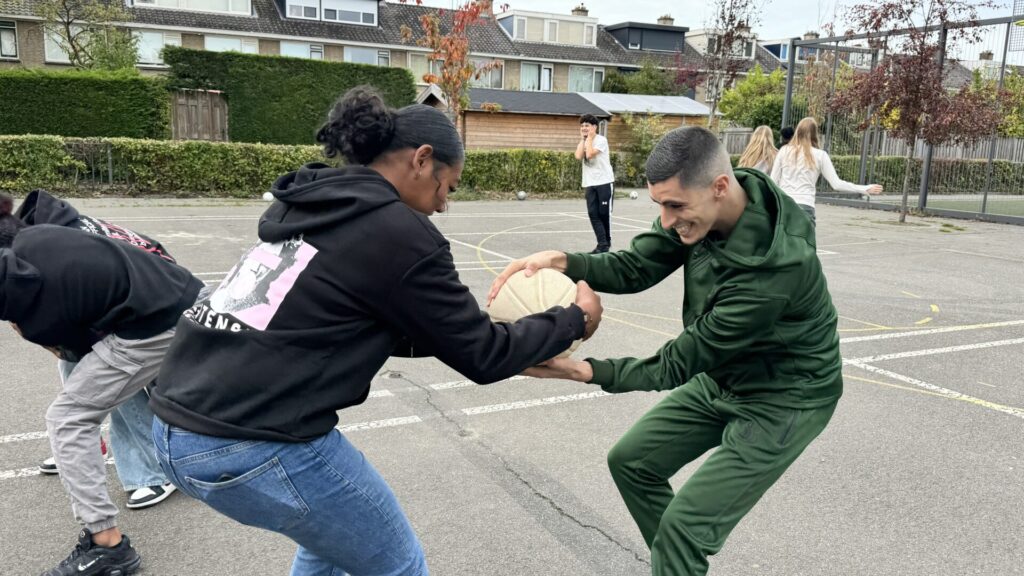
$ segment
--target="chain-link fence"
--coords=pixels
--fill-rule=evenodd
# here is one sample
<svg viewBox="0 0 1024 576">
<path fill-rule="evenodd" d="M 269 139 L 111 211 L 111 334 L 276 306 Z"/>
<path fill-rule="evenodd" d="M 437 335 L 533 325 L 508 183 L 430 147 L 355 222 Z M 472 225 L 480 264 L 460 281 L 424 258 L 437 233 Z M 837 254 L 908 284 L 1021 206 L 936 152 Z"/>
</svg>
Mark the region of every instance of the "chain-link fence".
<svg viewBox="0 0 1024 576">
<path fill-rule="evenodd" d="M 928 213 L 1024 223 L 1024 127 L 1004 124 L 981 141 L 968 145 L 930 146 L 918 139 L 911 155 L 910 144 L 889 133 L 884 119 L 866 123 L 867 113 L 835 113 L 830 105 L 834 96 L 850 86 L 856 75 L 868 72 L 887 58 L 899 57 L 900 38 L 907 31 L 895 31 L 881 35 L 863 34 L 829 38 L 807 37 L 790 41 L 783 126 L 795 126 L 803 117 L 815 117 L 820 127 L 821 147 L 829 153 L 841 179 L 861 184 L 881 184 L 885 191 L 881 196 L 866 197 L 836 192 L 823 183 L 817 194 L 825 202 L 891 209 L 900 203 L 908 168 L 909 206 Z M 1019 107 L 1024 99 L 1024 22 L 1024 15 L 953 25 L 928 31 L 942 50 L 943 89 L 955 92 L 966 86 L 985 86 L 1012 91 Z M 967 28 L 977 41 L 969 43 L 947 42 L 947 33 L 955 25 L 958 30 Z"/>
</svg>

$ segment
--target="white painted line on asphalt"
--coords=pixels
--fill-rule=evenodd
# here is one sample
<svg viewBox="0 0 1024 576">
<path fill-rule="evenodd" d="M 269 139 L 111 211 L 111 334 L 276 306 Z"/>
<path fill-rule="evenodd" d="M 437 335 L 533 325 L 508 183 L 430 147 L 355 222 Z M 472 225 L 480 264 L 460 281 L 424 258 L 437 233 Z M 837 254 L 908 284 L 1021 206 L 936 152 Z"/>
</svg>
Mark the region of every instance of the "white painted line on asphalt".
<svg viewBox="0 0 1024 576">
<path fill-rule="evenodd" d="M 835 255 L 839 253 L 833 251 L 825 250 L 819 248 L 818 250 L 817 248 L 817 254 L 820 255 Z"/>
<path fill-rule="evenodd" d="M 911 351 L 879 355 L 863 357 L 846 360 L 847 362 L 868 363 L 874 363 L 882 361 L 905 358 L 958 352 L 984 349 L 1010 345 L 1024 344 L 1024 338 L 1012 339 L 946 347 Z"/>
<path fill-rule="evenodd" d="M 563 234 L 593 234 L 593 230 L 589 229 L 585 230 L 582 229 L 578 230 L 528 230 L 504 232 L 500 233 L 501 236 L 514 235 L 540 235 Z M 478 232 L 465 232 L 443 233 L 446 238 L 454 237 L 475 236 L 486 236 L 496 234 L 492 231 L 480 231 Z M 625 232 L 630 230 L 617 229 L 613 227 L 612 232 Z"/>
<path fill-rule="evenodd" d="M 36 476 L 42 475 L 37 466 L 19 469 L 0 471 L 0 481 L 4 480 Z M 105 458 L 105 465 L 111 465 L 115 462 L 112 457 Z"/>
<path fill-rule="evenodd" d="M 1013 326 L 1024 325 L 1024 320 L 1009 321 L 946 327 L 942 328 L 878 334 L 867 336 L 844 338 L 840 340 L 840 343 L 850 343 L 908 337 L 924 336 L 929 335 L 963 331 L 998 328 Z"/>
<path fill-rule="evenodd" d="M 248 220 L 256 221 L 260 218 L 260 214 L 255 214 L 251 216 L 186 216 L 180 217 L 174 216 L 170 217 L 158 216 L 105 216 L 97 218 L 106 221 L 126 222 L 129 221 L 175 222 L 180 221 L 217 221 Z"/>
<path fill-rule="evenodd" d="M 428 386 L 433 390 L 442 390 L 477 386 L 477 384 L 471 380 L 457 380 L 459 381 L 454 381 L 435 384 Z M 489 385 L 499 384 L 503 382 L 515 381 L 527 379 L 529 378 L 525 376 L 515 376 Z"/>
<path fill-rule="evenodd" d="M 648 227 L 642 227 L 623 223 L 619 222 L 612 222 L 612 224 L 635 230 L 646 231 L 651 229 Z M 590 221 L 588 216 L 576 215 L 569 213 L 564 213 L 564 212 L 559 215 Z M 617 216 L 611 215 L 611 218 L 618 218 Z"/>
<path fill-rule="evenodd" d="M 549 397 L 529 400 L 474 407 L 461 410 L 466 415 L 475 415 L 547 405 L 601 397 L 611 395 L 603 391 L 600 390 L 578 394 Z"/>
<path fill-rule="evenodd" d="M 393 397 L 395 395 L 389 390 L 379 390 L 377 391 L 373 391 L 369 392 L 368 397 L 369 398 L 389 397 Z"/>
<path fill-rule="evenodd" d="M 1024 263 L 1024 260 L 982 253 L 949 249 L 942 249 L 942 251 L 961 254 L 984 257 L 989 258 L 1007 261 L 1020 263 Z"/>
<path fill-rule="evenodd" d="M 433 220 L 443 220 L 459 218 L 475 218 L 479 217 L 498 218 L 515 218 L 527 216 L 552 216 L 552 212 L 514 212 L 492 213 L 458 213 L 444 212 L 446 213 L 437 214 L 432 217 Z M 574 214 L 585 214 L 583 213 L 560 213 L 567 216 Z"/>
<path fill-rule="evenodd" d="M 35 440 L 47 438 L 48 435 L 46 431 L 40 431 L 38 432 L 33 432 L 0 436 L 0 444 L 32 440 Z"/>
<path fill-rule="evenodd" d="M 875 244 L 887 242 L 883 240 L 872 240 L 870 241 L 863 241 L 843 243 L 838 244 L 822 245 L 818 248 L 828 248 L 861 245 Z"/>
<path fill-rule="evenodd" d="M 471 244 L 454 239 L 449 239 L 450 242 L 456 244 L 475 250 L 495 256 L 509 260 L 515 260 L 514 257 L 503 254 L 483 248 L 473 244 Z"/>
<path fill-rule="evenodd" d="M 335 427 L 343 433 L 399 426 L 404 425 L 422 422 L 422 419 L 418 416 L 403 417 L 342 425 Z"/>
<path fill-rule="evenodd" d="M 984 400 L 945 388 L 920 380 L 867 364 L 853 361 L 844 361 L 844 363 L 855 367 L 928 390 L 935 393 L 949 398 L 963 401 L 996 411 L 1024 419 L 1024 410 L 998 404 Z"/>
</svg>

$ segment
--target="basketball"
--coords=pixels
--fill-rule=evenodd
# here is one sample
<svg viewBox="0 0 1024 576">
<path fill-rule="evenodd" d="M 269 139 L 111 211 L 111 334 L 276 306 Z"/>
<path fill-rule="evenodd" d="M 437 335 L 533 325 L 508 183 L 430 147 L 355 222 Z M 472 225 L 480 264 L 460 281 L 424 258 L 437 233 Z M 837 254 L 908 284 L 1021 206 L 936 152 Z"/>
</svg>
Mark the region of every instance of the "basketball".
<svg viewBox="0 0 1024 576">
<path fill-rule="evenodd" d="M 501 288 L 488 310 L 492 320 L 499 322 L 514 322 L 525 316 L 545 311 L 555 306 L 567 307 L 575 302 L 577 291 L 576 284 L 564 274 L 551 269 L 541 269 L 528 278 L 523 270 L 511 276 Z M 581 341 L 576 341 L 565 351 L 557 357 L 568 357 L 578 346 Z"/>
</svg>

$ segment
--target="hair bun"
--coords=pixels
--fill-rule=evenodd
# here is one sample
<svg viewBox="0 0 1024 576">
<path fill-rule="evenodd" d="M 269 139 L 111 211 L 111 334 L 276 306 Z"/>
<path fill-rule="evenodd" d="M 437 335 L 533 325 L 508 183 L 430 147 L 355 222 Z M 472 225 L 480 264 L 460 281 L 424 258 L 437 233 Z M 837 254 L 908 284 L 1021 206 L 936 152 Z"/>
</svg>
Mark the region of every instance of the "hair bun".
<svg viewBox="0 0 1024 576">
<path fill-rule="evenodd" d="M 350 164 L 369 164 L 387 148 L 395 136 L 395 123 L 394 114 L 386 105 L 377 91 L 367 86 L 359 86 L 350 90 L 338 101 L 330 112 L 328 120 L 317 134 L 317 141 L 325 145 L 325 153 L 329 158 L 340 154 Z"/>
</svg>

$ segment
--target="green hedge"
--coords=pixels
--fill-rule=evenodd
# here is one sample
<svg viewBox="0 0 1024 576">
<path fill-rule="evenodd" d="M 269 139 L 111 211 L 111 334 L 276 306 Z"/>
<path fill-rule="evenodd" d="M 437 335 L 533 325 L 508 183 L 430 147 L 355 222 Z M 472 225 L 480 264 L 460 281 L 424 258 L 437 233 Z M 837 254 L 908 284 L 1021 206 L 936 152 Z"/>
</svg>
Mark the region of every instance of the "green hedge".
<svg viewBox="0 0 1024 576">
<path fill-rule="evenodd" d="M 84 163 L 76 160 L 69 155 L 62 139 L 55 136 L 0 136 L 0 190 L 10 190 L 18 192 L 26 192 L 34 188 L 63 188 L 76 181 L 76 173 L 86 168 Z"/>
<path fill-rule="evenodd" d="M 306 163 L 323 159 L 319 147 L 191 141 L 161 141 L 118 138 L 106 139 L 64 139 L 48 136 L 0 136 L 0 189 L 23 193 L 39 186 L 70 193 L 115 193 L 132 195 L 257 197 L 268 190 L 275 178 Z M 457 200 L 507 196 L 519 190 L 548 197 L 576 197 L 580 195 L 581 168 L 570 152 L 527 150 L 469 151 Z M 977 193 L 984 185 L 985 165 L 984 161 L 935 161 L 932 195 Z M 992 194 L 1019 194 L 1024 187 L 1024 165 L 1000 161 L 995 163 Z M 903 158 L 879 158 L 876 167 L 877 181 L 896 194 L 902 185 Z M 860 158 L 839 156 L 833 159 L 841 178 L 855 181 Z M 918 162 L 911 183 L 916 187 L 919 168 Z"/>
<path fill-rule="evenodd" d="M 35 69 L 0 70 L 0 134 L 49 134 L 72 137 L 99 137 L 166 138 L 170 136 L 170 99 L 163 80 L 130 72 L 107 72 L 78 70 L 54 71 Z"/>
<path fill-rule="evenodd" d="M 408 105 L 415 100 L 416 93 L 412 75 L 405 69 L 273 56 L 260 56 L 229 52 L 220 53 L 169 47 L 164 49 L 164 62 L 170 66 L 170 83 L 173 88 L 215 89 L 224 91 L 229 104 L 229 137 L 234 142 L 260 142 L 280 144 L 309 144 L 333 102 L 343 93 L 355 85 L 370 84 L 379 89 L 389 105 L 396 107 Z"/>
</svg>

